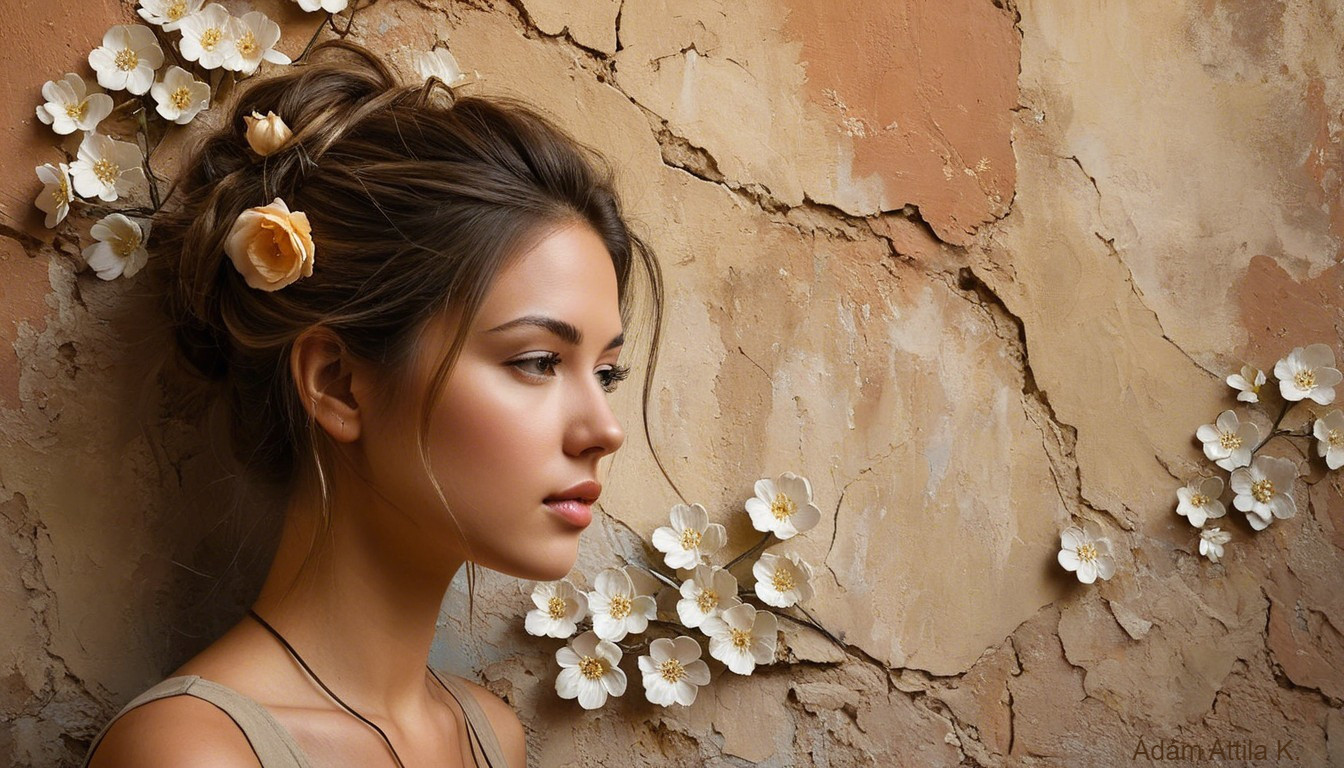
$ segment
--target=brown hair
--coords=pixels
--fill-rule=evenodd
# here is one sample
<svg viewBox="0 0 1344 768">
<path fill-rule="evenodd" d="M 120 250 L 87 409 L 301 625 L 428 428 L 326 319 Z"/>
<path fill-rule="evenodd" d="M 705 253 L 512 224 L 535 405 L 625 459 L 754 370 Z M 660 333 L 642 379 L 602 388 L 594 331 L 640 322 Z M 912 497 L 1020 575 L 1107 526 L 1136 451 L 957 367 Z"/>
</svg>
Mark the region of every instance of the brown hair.
<svg viewBox="0 0 1344 768">
<path fill-rule="evenodd" d="M 250 86 L 240 95 L 226 126 L 208 137 L 183 168 L 165 206 L 155 217 L 150 246 L 180 355 L 188 369 L 217 384 L 226 405 L 232 451 L 248 475 L 292 493 L 305 472 L 314 471 L 327 509 L 327 488 L 322 436 L 300 401 L 288 363 L 291 346 L 303 331 L 320 325 L 335 333 L 351 353 L 388 371 L 390 392 L 403 385 L 418 333 L 429 319 L 450 309 L 461 314 L 456 338 L 436 369 L 421 416 L 417 440 L 428 473 L 426 437 L 433 399 L 450 373 L 489 286 L 509 260 L 559 226 L 582 221 L 605 243 L 616 271 L 622 323 L 629 324 L 634 305 L 632 282 L 643 275 L 653 329 L 642 399 L 645 433 L 648 438 L 648 405 L 662 322 L 662 274 L 652 251 L 625 223 L 606 161 L 524 104 L 501 98 L 457 97 L 436 77 L 422 85 L 404 86 L 375 54 L 356 44 L 334 39 L 313 49 L 312 55 L 343 52 L 343 59 L 296 65 Z M 222 251 L 232 221 L 247 208 L 268 204 L 277 196 L 308 216 L 318 256 L 313 274 L 273 293 L 250 289 Z M 245 114 L 275 112 L 296 132 L 286 147 L 261 159 L 245 143 Z"/>
</svg>

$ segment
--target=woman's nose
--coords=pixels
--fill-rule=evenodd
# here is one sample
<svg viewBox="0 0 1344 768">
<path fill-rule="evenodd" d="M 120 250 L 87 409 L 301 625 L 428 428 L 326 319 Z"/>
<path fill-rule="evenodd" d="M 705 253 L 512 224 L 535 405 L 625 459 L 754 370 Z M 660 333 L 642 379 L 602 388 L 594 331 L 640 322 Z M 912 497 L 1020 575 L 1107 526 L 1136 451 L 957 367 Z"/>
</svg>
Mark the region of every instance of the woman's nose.
<svg viewBox="0 0 1344 768">
<path fill-rule="evenodd" d="M 568 452 L 577 456 L 594 454 L 603 456 L 614 452 L 620 448 L 625 438 L 624 431 L 611 406 L 608 393 L 595 381 L 592 385 L 583 387 L 578 407 L 571 422 L 568 437 Z"/>
</svg>

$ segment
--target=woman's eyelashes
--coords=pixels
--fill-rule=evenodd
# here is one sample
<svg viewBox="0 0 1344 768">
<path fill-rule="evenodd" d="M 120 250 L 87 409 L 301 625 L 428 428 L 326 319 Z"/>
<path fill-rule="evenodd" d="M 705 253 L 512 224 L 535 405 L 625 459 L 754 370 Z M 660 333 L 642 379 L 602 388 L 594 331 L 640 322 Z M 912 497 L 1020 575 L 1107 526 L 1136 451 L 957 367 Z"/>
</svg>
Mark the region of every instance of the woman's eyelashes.
<svg viewBox="0 0 1344 768">
<path fill-rule="evenodd" d="M 512 361 L 508 365 L 516 368 L 533 380 L 542 380 L 552 378 L 555 374 L 555 370 L 562 362 L 561 356 L 554 353 L 549 353 Z M 628 366 L 616 365 L 596 371 L 605 392 L 614 392 L 619 382 L 627 378 L 629 374 Z"/>
</svg>

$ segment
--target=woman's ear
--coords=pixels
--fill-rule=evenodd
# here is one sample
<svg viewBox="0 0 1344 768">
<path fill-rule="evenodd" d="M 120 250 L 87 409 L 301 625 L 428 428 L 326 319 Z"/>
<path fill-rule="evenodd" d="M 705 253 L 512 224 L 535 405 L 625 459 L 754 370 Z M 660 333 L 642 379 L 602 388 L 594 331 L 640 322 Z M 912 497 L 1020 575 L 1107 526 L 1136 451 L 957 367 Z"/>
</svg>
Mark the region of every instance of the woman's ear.
<svg viewBox="0 0 1344 768">
<path fill-rule="evenodd" d="M 318 327 L 305 331 L 293 343 L 290 355 L 291 372 L 304 408 L 333 440 L 344 443 L 354 442 L 360 436 L 362 411 L 355 393 L 361 391 L 363 382 L 355 382 L 356 376 L 367 375 L 367 370 L 357 365 L 355 359 L 337 336 L 329 330 Z"/>
</svg>

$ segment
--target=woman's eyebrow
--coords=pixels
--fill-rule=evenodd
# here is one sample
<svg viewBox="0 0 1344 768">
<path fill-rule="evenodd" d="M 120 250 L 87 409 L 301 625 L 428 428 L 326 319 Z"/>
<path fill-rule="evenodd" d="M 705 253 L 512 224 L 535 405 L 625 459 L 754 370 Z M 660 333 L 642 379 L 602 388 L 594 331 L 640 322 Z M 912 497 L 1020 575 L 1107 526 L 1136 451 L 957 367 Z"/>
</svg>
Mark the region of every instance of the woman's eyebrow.
<svg viewBox="0 0 1344 768">
<path fill-rule="evenodd" d="M 549 331 L 571 345 L 580 347 L 583 337 L 582 332 L 575 326 L 565 321 L 540 315 L 528 315 L 510 321 L 489 330 L 485 333 L 502 332 L 520 326 L 529 325 L 539 327 Z M 607 346 L 607 350 L 624 345 L 624 332 L 615 337 Z"/>
</svg>

